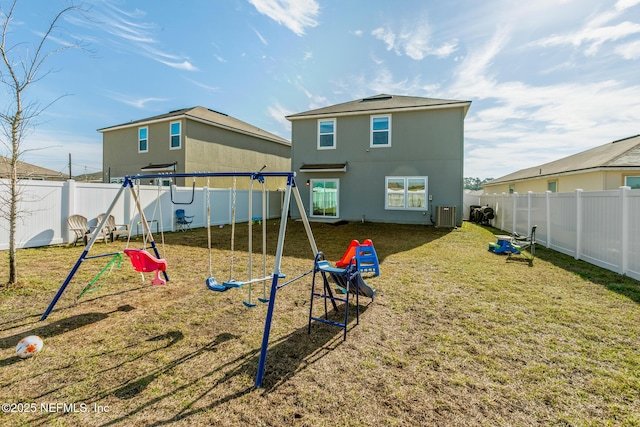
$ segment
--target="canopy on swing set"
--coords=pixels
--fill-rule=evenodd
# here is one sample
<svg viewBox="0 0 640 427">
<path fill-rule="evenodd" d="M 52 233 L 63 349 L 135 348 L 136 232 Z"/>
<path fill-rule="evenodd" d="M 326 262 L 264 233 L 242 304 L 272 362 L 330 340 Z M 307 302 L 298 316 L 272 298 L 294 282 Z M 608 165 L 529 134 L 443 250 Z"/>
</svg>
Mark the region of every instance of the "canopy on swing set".
<svg viewBox="0 0 640 427">
<path fill-rule="evenodd" d="M 264 328 L 260 355 L 255 383 L 256 388 L 262 387 L 270 332 L 277 291 L 282 285 L 278 286 L 278 280 L 283 277 L 280 268 L 283 252 L 287 221 L 292 192 L 315 258 L 318 251 L 298 188 L 295 181 L 295 172 L 209 172 L 187 173 L 140 174 L 125 176 L 121 187 L 93 233 L 89 242 L 40 319 L 43 322 L 49 315 L 83 262 L 89 258 L 88 254 L 121 196 L 128 187 L 130 191 L 140 216 L 140 220 L 156 258 L 161 258 L 143 210 L 134 188 L 134 182 L 143 179 L 170 178 L 225 177 L 246 177 L 252 179 L 260 179 L 266 177 L 287 177 L 287 182 L 282 209 L 274 269 L 271 279 L 271 288 Z M 165 280 L 170 281 L 166 271 L 162 271 Z"/>
</svg>

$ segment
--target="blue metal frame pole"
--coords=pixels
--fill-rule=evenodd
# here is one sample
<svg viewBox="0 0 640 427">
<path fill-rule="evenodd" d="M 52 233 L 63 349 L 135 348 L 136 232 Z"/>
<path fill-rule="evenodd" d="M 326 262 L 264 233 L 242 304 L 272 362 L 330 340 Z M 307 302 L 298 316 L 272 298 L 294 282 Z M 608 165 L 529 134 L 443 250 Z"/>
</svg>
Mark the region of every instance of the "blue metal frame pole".
<svg viewBox="0 0 640 427">
<path fill-rule="evenodd" d="M 268 348 L 268 344 L 270 332 L 278 285 L 278 281 L 280 274 L 280 267 L 283 251 L 289 208 L 291 197 L 291 190 L 293 183 L 293 175 L 289 175 L 282 210 L 278 241 L 276 252 L 275 263 L 270 295 L 263 336 L 255 384 L 256 389 L 262 387 Z"/>
<path fill-rule="evenodd" d="M 59 289 L 40 319 L 40 321 L 44 321 L 48 316 L 72 279 L 92 247 L 98 235 L 102 230 L 109 216 L 113 210 L 117 201 L 126 187 L 127 183 L 125 179 L 125 183 L 121 187 L 105 214 L 102 220 L 94 231 L 92 237 L 67 277 Z"/>
</svg>

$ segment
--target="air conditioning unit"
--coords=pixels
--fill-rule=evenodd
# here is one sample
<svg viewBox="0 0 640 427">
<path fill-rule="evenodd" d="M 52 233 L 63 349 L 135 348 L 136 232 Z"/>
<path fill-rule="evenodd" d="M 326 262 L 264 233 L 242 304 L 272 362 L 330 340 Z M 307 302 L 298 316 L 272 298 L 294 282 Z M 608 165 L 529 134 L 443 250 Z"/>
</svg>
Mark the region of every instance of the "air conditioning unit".
<svg viewBox="0 0 640 427">
<path fill-rule="evenodd" d="M 456 227 L 456 206 L 438 206 L 437 209 L 436 223 L 435 227 L 452 228 Z"/>
</svg>

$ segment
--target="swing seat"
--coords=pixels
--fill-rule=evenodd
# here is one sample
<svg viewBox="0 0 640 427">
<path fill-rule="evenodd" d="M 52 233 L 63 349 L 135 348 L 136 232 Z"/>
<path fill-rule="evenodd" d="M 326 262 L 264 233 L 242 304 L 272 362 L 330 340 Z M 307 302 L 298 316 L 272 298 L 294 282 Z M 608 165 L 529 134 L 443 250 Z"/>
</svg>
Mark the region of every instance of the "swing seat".
<svg viewBox="0 0 640 427">
<path fill-rule="evenodd" d="M 158 259 L 145 250 L 139 249 L 140 250 L 132 249 L 124 249 L 124 253 L 129 257 L 134 268 L 138 272 L 144 273 L 147 272 L 155 272 L 155 277 L 150 281 L 154 285 L 166 285 L 166 281 L 160 277 L 160 271 L 166 271 L 167 263 L 165 259 Z"/>
<path fill-rule="evenodd" d="M 206 279 L 206 284 L 208 289 L 214 291 L 219 292 L 223 292 L 229 289 L 229 288 L 221 284 L 217 283 L 215 277 L 210 277 Z"/>
</svg>

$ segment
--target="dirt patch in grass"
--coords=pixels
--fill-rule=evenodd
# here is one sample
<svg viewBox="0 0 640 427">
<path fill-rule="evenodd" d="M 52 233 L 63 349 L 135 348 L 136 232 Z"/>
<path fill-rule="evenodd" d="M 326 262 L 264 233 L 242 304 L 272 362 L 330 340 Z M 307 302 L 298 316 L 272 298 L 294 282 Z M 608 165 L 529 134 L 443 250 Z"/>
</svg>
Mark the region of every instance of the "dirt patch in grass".
<svg viewBox="0 0 640 427">
<path fill-rule="evenodd" d="M 98 290 L 76 297 L 111 258 L 86 260 L 47 321 L 38 320 L 84 248 L 63 246 L 18 251 L 20 285 L 0 288 L 0 401 L 12 405 L 0 414 L 0 425 L 110 426 L 209 425 L 305 426 L 368 425 L 640 425 L 640 283 L 540 247 L 533 265 L 487 252 L 494 230 L 467 223 L 454 231 L 422 226 L 350 223 L 339 226 L 312 224 L 318 246 L 332 262 L 340 258 L 351 240 L 372 238 L 381 262 L 381 276 L 364 278 L 378 293 L 373 303 L 362 297 L 359 326 L 352 315 L 346 342 L 339 328 L 314 323 L 308 335 L 310 276 L 278 291 L 263 389 L 253 388 L 267 305 L 248 308 L 241 303 L 248 298 L 246 287 L 221 293 L 209 292 L 204 285 L 209 273 L 206 229 L 165 235 L 163 252 L 168 262 L 169 285 L 161 288 L 144 283 L 125 258 L 122 265 L 98 279 Z M 219 281 L 247 277 L 247 226 L 238 226 L 231 274 L 230 227 L 213 228 L 212 273 Z M 311 269 L 313 255 L 300 222 L 288 223 L 282 270 L 290 279 Z M 32 333 L 44 337 L 45 348 L 36 358 L 21 360 L 13 354 L 17 340 Z M 279 223 L 268 221 L 268 273 L 272 270 Z M 254 276 L 262 275 L 261 229 L 254 226 Z M 121 251 L 125 242 L 109 244 L 97 243 L 91 253 Z M 252 299 L 263 296 L 262 283 L 252 287 Z M 0 263 L 0 277 L 7 277 L 7 262 Z"/>
</svg>

